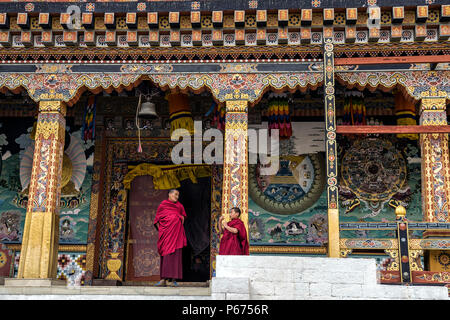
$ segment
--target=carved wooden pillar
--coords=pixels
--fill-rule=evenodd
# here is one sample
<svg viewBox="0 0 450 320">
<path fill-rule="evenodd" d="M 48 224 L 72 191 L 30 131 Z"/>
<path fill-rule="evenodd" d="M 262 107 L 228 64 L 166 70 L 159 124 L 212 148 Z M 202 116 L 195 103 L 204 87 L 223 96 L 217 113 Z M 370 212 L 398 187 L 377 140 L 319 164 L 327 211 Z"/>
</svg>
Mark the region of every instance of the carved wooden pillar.
<svg viewBox="0 0 450 320">
<path fill-rule="evenodd" d="M 225 134 L 224 153 L 223 181 L 222 200 L 222 213 L 228 220 L 230 208 L 239 207 L 241 210 L 241 219 L 244 223 L 248 231 L 248 137 L 248 117 L 247 108 L 248 102 L 245 100 L 232 100 L 226 102 Z"/>
<path fill-rule="evenodd" d="M 337 173 L 337 153 L 336 130 L 335 107 L 334 53 L 333 48 L 332 37 L 324 39 L 324 93 L 325 111 L 326 139 L 326 153 L 327 177 L 328 229 L 328 257 L 340 258 L 339 237 L 339 221 L 338 198 Z"/>
<path fill-rule="evenodd" d="M 448 140 L 448 134 L 421 134 L 420 137 L 422 162 L 421 166 L 422 172 L 422 198 L 423 220 L 429 222 L 450 222 L 449 206 L 450 194 L 450 170 Z M 428 97 L 423 97 L 421 101 L 420 114 L 420 125 L 447 125 L 446 104 L 446 98 L 437 96 L 433 97 L 437 93 L 427 92 Z M 446 255 L 445 251 L 431 250 L 424 253 L 429 266 L 429 271 L 446 271 L 440 261 L 440 255 Z M 441 238 L 446 237 L 450 237 L 450 233 L 443 231 L 425 231 L 422 237 L 427 238 L 437 237 Z"/>
<path fill-rule="evenodd" d="M 432 133 L 430 134 L 421 134 L 420 139 L 422 154 L 422 192 L 423 214 L 423 220 L 429 222 L 450 222 L 449 210 L 450 186 L 448 134 L 438 134 Z M 439 97 L 428 97 L 422 98 L 420 112 L 421 110 L 420 121 L 421 125 L 447 125 L 446 104 L 446 99 Z"/>
<path fill-rule="evenodd" d="M 59 235 L 59 208 L 61 185 L 62 165 L 64 145 L 66 105 L 60 101 L 41 101 L 39 105 L 39 112 L 35 137 L 35 144 L 32 173 L 29 188 L 28 206 L 26 215 L 18 274 L 18 278 L 35 279 L 52 279 L 56 278 Z"/>
</svg>

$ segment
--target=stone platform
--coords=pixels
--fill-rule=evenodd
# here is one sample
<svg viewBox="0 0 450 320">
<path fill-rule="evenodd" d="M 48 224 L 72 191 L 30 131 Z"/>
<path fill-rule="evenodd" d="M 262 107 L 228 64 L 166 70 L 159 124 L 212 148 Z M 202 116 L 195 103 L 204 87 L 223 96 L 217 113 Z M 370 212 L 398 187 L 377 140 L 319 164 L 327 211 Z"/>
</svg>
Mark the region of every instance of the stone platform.
<svg viewBox="0 0 450 320">
<path fill-rule="evenodd" d="M 257 256 L 217 256 L 216 267 L 216 277 L 212 279 L 212 292 L 216 298 L 227 299 L 307 299 L 328 300 L 332 299 L 347 300 L 371 300 L 415 299 L 449 300 L 447 287 L 439 286 L 422 286 L 384 285 L 378 284 L 375 259 L 365 259 L 347 258 L 343 259 L 315 257 L 295 257 L 259 255 Z"/>
<path fill-rule="evenodd" d="M 251 256 L 218 256 L 216 263 L 216 276 L 212 279 L 210 287 L 181 287 L 125 286 L 98 286 L 70 287 L 57 285 L 47 286 L 0 286 L 0 300 L 34 299 L 81 300 L 209 300 L 275 300 L 284 299 L 321 300 L 328 299 L 361 300 L 391 300 L 395 299 L 408 300 L 426 299 L 431 300 L 449 300 L 447 287 L 439 286 L 427 286 L 383 285 L 378 284 L 375 259 L 343 259 L 300 257 L 290 257 L 274 255 L 253 255 Z"/>
</svg>

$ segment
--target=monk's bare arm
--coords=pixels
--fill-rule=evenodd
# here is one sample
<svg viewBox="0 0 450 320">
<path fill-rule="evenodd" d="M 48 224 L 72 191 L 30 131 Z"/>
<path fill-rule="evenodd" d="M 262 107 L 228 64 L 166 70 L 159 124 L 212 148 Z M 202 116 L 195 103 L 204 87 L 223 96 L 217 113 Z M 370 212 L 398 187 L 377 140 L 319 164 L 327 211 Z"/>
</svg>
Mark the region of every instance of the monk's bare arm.
<svg viewBox="0 0 450 320">
<path fill-rule="evenodd" d="M 223 221 L 224 217 L 221 215 L 219 219 L 219 224 L 218 222 L 219 228 L 219 233 L 223 233 Z"/>
<path fill-rule="evenodd" d="M 237 232 L 238 234 L 238 230 L 237 228 L 229 227 L 229 226 L 225 224 L 224 227 L 229 231 L 232 233 L 236 234 Z"/>
</svg>

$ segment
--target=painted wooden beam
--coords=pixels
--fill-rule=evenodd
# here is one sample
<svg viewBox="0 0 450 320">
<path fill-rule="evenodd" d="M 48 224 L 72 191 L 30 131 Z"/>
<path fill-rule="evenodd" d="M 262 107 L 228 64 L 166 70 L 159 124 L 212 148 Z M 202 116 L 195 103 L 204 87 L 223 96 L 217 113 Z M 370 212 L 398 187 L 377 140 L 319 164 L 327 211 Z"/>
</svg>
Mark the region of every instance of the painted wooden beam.
<svg viewBox="0 0 450 320">
<path fill-rule="evenodd" d="M 416 133 L 416 134 L 431 133 L 450 133 L 450 125 L 427 126 L 423 125 L 411 125 L 407 126 L 403 125 L 373 125 L 353 126 L 341 125 L 337 126 L 336 133 L 341 134 L 367 134 L 371 133 L 388 134 L 401 134 L 407 133 L 411 134 Z"/>
<path fill-rule="evenodd" d="M 375 57 L 353 58 L 335 58 L 335 65 L 354 65 L 377 64 L 387 64 L 410 63 L 448 63 L 450 60 L 450 55 L 432 55 L 428 56 L 419 56 L 397 57 Z"/>
</svg>

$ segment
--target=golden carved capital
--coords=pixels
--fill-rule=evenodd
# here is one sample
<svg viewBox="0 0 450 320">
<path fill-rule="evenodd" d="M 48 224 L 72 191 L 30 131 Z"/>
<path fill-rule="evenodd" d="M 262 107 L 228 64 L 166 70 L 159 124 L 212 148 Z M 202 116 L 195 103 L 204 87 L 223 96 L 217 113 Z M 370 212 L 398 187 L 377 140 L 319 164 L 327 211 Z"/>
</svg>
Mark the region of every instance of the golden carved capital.
<svg viewBox="0 0 450 320">
<path fill-rule="evenodd" d="M 37 125 L 35 137 L 37 138 L 48 139 L 52 136 L 59 141 L 63 143 L 64 143 L 64 138 L 65 124 L 60 123 L 60 121 L 49 121 L 46 119 L 39 119 Z"/>
<path fill-rule="evenodd" d="M 445 111 L 446 109 L 446 98 L 442 97 L 422 97 L 421 102 L 421 112 L 430 111 Z"/>
<path fill-rule="evenodd" d="M 47 112 L 45 113 L 52 112 L 50 113 L 57 112 L 58 112 L 65 116 L 67 110 L 66 105 L 63 101 L 55 100 L 48 100 L 44 101 L 40 101 L 39 104 L 39 111 L 40 113 Z"/>
<path fill-rule="evenodd" d="M 420 96 L 423 98 L 432 97 L 443 98 L 447 98 L 447 92 L 445 91 L 440 90 L 436 87 L 435 86 L 431 86 L 429 89 L 429 90 L 421 92 Z"/>
<path fill-rule="evenodd" d="M 246 100 L 227 100 L 226 103 L 226 112 L 247 112 L 248 101 Z"/>
</svg>

